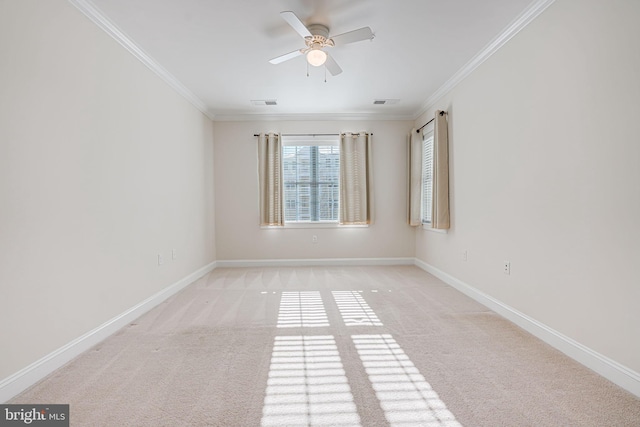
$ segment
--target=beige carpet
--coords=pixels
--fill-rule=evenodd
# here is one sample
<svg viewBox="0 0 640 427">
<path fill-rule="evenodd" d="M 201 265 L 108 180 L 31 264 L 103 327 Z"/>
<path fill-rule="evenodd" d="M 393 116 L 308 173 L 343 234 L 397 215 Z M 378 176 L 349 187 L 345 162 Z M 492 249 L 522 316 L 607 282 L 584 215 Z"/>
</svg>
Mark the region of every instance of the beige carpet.
<svg viewBox="0 0 640 427">
<path fill-rule="evenodd" d="M 580 365 L 418 268 L 402 265 L 397 267 L 341 267 L 218 269 L 32 387 L 9 403 L 70 403 L 71 426 L 265 426 L 332 425 L 345 426 L 640 426 L 640 400 Z"/>
</svg>

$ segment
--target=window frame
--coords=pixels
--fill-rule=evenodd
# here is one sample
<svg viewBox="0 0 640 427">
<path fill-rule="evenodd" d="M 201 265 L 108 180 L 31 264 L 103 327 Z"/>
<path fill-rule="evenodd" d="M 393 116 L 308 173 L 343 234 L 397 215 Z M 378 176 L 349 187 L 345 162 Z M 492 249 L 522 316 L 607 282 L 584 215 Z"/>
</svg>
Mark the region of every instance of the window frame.
<svg viewBox="0 0 640 427">
<path fill-rule="evenodd" d="M 430 130 L 423 132 L 422 139 L 422 165 L 421 188 L 420 211 L 420 217 L 423 227 L 431 228 L 432 221 L 431 220 L 431 212 L 429 212 L 429 219 L 425 218 L 426 214 L 425 209 L 425 196 L 427 196 L 425 186 L 426 181 L 425 176 L 428 172 L 431 174 L 429 181 L 431 185 L 429 193 L 431 200 L 428 204 L 429 211 L 432 209 L 433 199 L 433 165 L 434 131 L 432 127 Z M 430 156 L 427 156 L 428 143 L 430 146 L 431 151 Z M 430 164 L 427 169 L 427 159 L 430 159 Z"/>
<path fill-rule="evenodd" d="M 340 171 L 340 163 L 338 163 L 338 184 L 337 189 L 338 199 L 337 218 L 334 220 L 319 220 L 287 221 L 287 214 L 286 186 L 285 175 L 285 147 L 321 147 L 330 146 L 338 148 L 338 159 L 341 160 L 340 142 L 339 135 L 320 135 L 282 136 L 282 147 L 283 189 L 284 187 L 283 196 L 285 199 L 283 204 L 284 212 L 284 228 L 332 228 L 343 227 L 339 222 L 340 209 L 339 205 L 340 201 L 340 184 L 341 180 Z M 318 199 L 316 203 L 320 203 Z"/>
<path fill-rule="evenodd" d="M 425 157 L 425 144 L 430 138 L 431 142 L 431 167 L 430 169 L 432 174 L 431 179 L 431 185 L 433 186 L 433 161 L 434 160 L 433 153 L 435 138 L 434 132 L 435 130 L 432 124 L 428 129 L 423 131 L 422 152 L 423 159 L 422 168 L 421 186 L 420 215 L 422 229 L 428 231 L 444 234 L 448 234 L 448 230 L 444 229 L 436 229 L 432 228 L 432 221 L 425 221 L 423 209 L 424 209 L 424 199 L 425 195 L 424 182 L 424 177 L 425 169 L 424 165 Z M 431 196 L 433 199 L 433 187 L 431 188 Z M 433 200 L 429 206 L 432 207 Z"/>
</svg>

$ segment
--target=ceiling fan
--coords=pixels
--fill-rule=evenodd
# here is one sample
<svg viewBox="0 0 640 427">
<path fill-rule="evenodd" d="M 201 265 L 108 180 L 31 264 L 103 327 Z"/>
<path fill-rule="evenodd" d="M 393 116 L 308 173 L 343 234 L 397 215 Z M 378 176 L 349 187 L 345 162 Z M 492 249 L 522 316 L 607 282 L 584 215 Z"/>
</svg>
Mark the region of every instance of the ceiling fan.
<svg viewBox="0 0 640 427">
<path fill-rule="evenodd" d="M 329 28 L 321 24 L 312 24 L 305 26 L 301 20 L 291 11 L 283 11 L 280 14 L 285 21 L 299 34 L 305 39 L 306 48 L 299 49 L 272 59 L 269 62 L 273 64 L 278 64 L 283 62 L 305 54 L 308 64 L 315 66 L 320 66 L 324 64 L 327 70 L 334 76 L 340 74 L 342 70 L 335 60 L 325 52 L 325 48 L 343 45 L 364 40 L 372 40 L 375 36 L 369 27 L 364 27 L 359 29 L 329 37 Z"/>
</svg>

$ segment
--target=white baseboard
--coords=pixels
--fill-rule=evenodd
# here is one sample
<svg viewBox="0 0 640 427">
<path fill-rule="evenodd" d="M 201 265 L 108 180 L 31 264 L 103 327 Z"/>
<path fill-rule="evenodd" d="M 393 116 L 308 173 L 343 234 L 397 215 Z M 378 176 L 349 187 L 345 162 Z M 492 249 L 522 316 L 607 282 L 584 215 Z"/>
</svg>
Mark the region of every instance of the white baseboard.
<svg viewBox="0 0 640 427">
<path fill-rule="evenodd" d="M 100 342 L 195 281 L 216 268 L 216 261 L 201 268 L 136 305 L 94 329 L 79 337 L 5 379 L 0 382 L 0 403 L 6 402 L 10 399 L 42 379 L 71 360 Z"/>
<path fill-rule="evenodd" d="M 119 315 L 5 379 L 0 382 L 0 402 L 5 402 L 15 396 L 85 351 L 89 349 L 198 279 L 216 268 L 223 267 L 274 267 L 297 266 L 351 266 L 374 265 L 415 265 L 433 275 L 559 350 L 570 357 L 640 398 L 640 374 L 600 354 L 488 295 L 452 276 L 420 260 L 413 258 L 352 258 L 354 259 L 250 260 L 237 260 L 217 261 L 203 267 Z"/>
<path fill-rule="evenodd" d="M 415 265 L 415 258 L 332 258 L 310 259 L 276 259 L 254 260 L 217 260 L 217 267 L 292 267 L 315 266 L 362 266 L 385 265 Z"/>
<path fill-rule="evenodd" d="M 640 398 L 640 374 L 612 360 L 547 326 L 488 295 L 452 276 L 420 260 L 415 259 L 415 265 L 433 275 L 527 331 L 560 351 L 614 383 Z"/>
</svg>

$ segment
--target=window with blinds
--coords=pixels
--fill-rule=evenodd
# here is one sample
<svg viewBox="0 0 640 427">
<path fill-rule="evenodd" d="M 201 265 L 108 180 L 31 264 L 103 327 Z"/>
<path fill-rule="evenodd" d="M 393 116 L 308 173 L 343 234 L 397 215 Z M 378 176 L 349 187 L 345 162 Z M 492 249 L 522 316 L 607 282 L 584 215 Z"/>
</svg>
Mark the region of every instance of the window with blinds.
<svg viewBox="0 0 640 427">
<path fill-rule="evenodd" d="M 328 141 L 322 141 L 291 139 L 283 139 L 283 146 L 284 206 L 284 214 L 285 222 L 338 222 L 339 215 L 340 153 L 337 139 Z"/>
<path fill-rule="evenodd" d="M 432 130 L 423 134 L 423 153 L 422 177 L 421 216 L 423 224 L 430 224 L 432 220 L 432 207 L 433 185 L 433 156 L 434 134 Z"/>
</svg>

